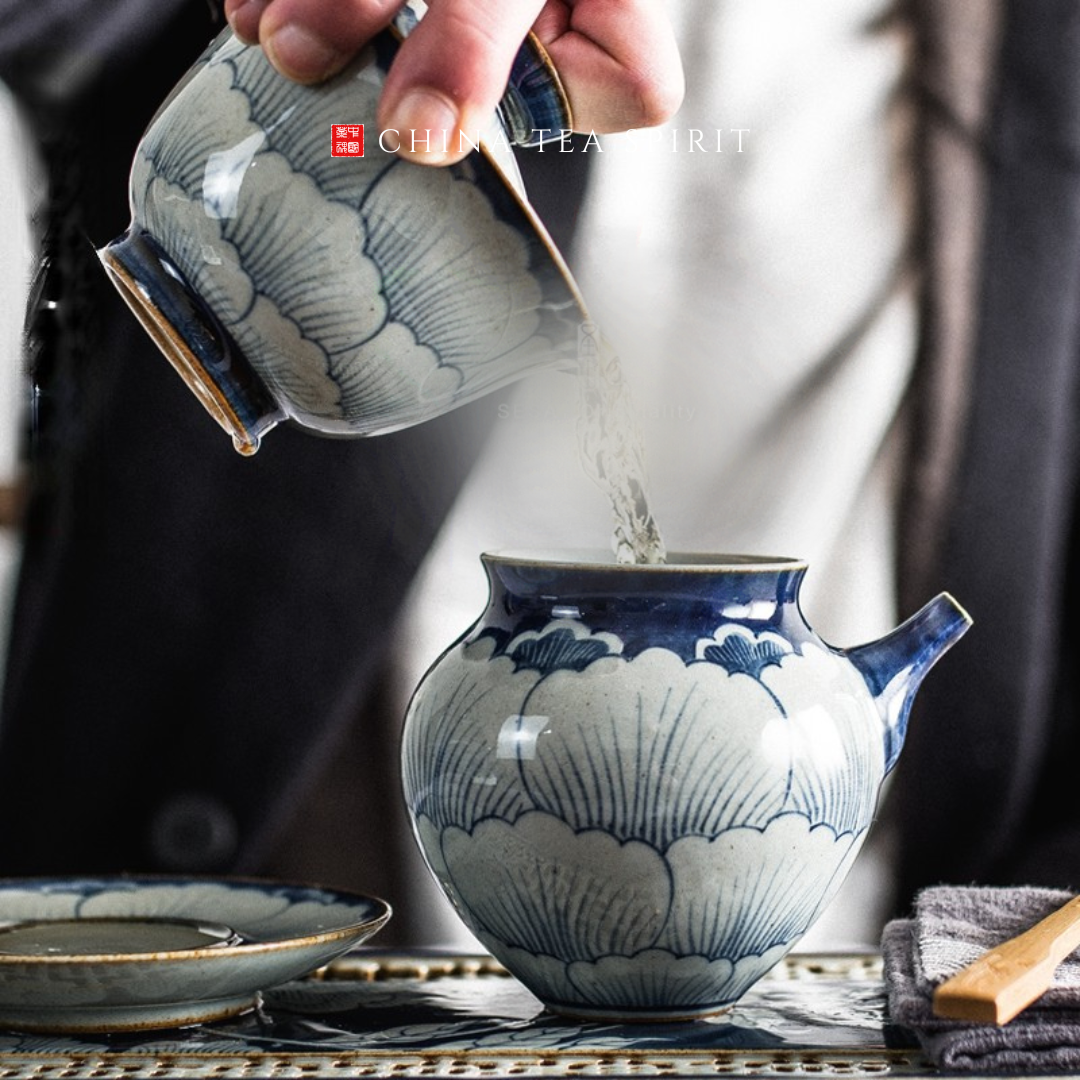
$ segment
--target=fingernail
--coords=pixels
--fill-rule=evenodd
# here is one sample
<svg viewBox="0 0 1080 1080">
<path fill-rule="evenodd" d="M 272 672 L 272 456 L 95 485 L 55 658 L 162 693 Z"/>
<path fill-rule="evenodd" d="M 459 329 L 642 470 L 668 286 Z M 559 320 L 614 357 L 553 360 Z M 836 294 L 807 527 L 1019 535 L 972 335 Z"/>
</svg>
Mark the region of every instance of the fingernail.
<svg viewBox="0 0 1080 1080">
<path fill-rule="evenodd" d="M 456 108 L 440 93 L 425 89 L 412 89 L 390 111 L 386 126 L 399 132 L 400 143 L 398 151 L 402 156 L 429 164 L 438 164 L 457 157 L 459 118 Z"/>
<path fill-rule="evenodd" d="M 316 81 L 327 77 L 337 72 L 345 61 L 346 57 L 339 49 L 313 33 L 305 27 L 289 23 L 275 30 L 263 44 L 274 66 L 290 77 L 304 81 Z"/>
</svg>

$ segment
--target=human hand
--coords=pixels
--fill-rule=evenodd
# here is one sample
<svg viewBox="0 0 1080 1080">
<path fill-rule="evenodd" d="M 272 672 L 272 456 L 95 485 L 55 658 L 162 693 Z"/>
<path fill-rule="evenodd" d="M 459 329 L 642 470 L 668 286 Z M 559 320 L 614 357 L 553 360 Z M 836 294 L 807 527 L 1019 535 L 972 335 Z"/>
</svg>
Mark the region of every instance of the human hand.
<svg viewBox="0 0 1080 1080">
<path fill-rule="evenodd" d="M 552 58 L 570 101 L 576 130 L 602 133 L 660 124 L 676 111 L 683 95 L 682 69 L 673 31 L 662 10 L 663 0 L 501 0 L 497 7 L 486 0 L 429 0 L 429 12 L 403 43 L 387 77 L 380 102 L 378 122 L 382 130 L 448 132 L 449 138 L 432 137 L 430 151 L 412 151 L 404 138 L 400 154 L 430 164 L 448 164 L 465 156 L 458 131 L 475 140 L 503 94 L 514 56 L 531 28 Z M 370 37 L 389 24 L 401 0 L 226 0 L 225 12 L 236 35 L 248 43 L 261 43 L 272 63 L 286 76 L 307 84 L 322 81 L 339 71 Z"/>
</svg>

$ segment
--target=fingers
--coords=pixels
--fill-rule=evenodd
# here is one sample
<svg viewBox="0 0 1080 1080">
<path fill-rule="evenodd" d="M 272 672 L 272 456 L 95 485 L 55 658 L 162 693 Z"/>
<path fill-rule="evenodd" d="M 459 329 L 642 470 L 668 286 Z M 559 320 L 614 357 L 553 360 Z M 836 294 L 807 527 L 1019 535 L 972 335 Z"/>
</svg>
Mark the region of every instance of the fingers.
<svg viewBox="0 0 1080 1080">
<path fill-rule="evenodd" d="M 542 0 L 501 0 L 495 18 L 486 0 L 434 0 L 424 18 L 402 45 L 387 78 L 380 103 L 379 128 L 399 132 L 401 155 L 432 164 L 443 164 L 462 159 L 483 132 L 506 87 L 512 61 L 541 6 Z"/>
<path fill-rule="evenodd" d="M 226 0 L 225 12 L 236 35 L 248 43 L 259 42 L 276 68 L 285 75 L 299 82 L 308 83 L 323 81 L 339 71 L 375 33 L 384 28 L 400 6 L 400 0 L 232 0 Z"/>
<path fill-rule="evenodd" d="M 683 75 L 674 33 L 663 12 L 663 0 L 499 0 L 430 0 L 429 11 L 402 45 L 389 73 L 380 102 L 378 122 L 390 145 L 396 136 L 401 155 L 429 164 L 445 164 L 462 159 L 483 131 L 505 88 L 514 56 L 531 26 L 553 60 L 569 97 L 577 131 L 611 132 L 661 123 L 677 109 L 683 95 Z M 334 74 L 393 17 L 401 0 L 226 0 L 225 10 L 235 33 L 249 43 L 259 42 L 281 73 L 301 82 L 318 82 Z"/>
<path fill-rule="evenodd" d="M 402 45 L 388 75 L 380 103 L 378 122 L 382 131 L 397 131 L 401 155 L 430 164 L 446 164 L 463 158 L 483 131 L 506 86 L 512 61 L 544 0 L 503 0 L 494 14 L 486 0 L 434 0 L 425 16 Z M 398 0 L 228 0 L 224 9 L 234 31 L 244 41 L 261 44 L 274 66 L 287 76 L 303 83 L 320 82 L 338 72 L 368 39 L 388 24 L 400 5 Z"/>
<path fill-rule="evenodd" d="M 565 4 L 548 0 L 533 29 L 551 56 L 570 100 L 577 131 L 612 132 L 657 125 L 670 118 L 681 104 L 685 87 L 682 66 L 674 31 L 658 0 L 569 0 Z"/>
</svg>

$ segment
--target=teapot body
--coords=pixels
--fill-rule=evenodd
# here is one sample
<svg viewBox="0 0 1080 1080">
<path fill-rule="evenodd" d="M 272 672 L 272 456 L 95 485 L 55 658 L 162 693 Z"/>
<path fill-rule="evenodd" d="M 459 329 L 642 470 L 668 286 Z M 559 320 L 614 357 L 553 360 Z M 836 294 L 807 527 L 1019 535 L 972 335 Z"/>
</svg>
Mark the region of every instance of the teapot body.
<svg viewBox="0 0 1080 1080">
<path fill-rule="evenodd" d="M 399 133 L 386 138 L 375 122 L 377 101 L 399 38 L 386 31 L 341 74 L 320 86 L 300 86 L 277 74 L 258 47 L 246 47 L 227 32 L 214 42 L 160 108 L 137 149 L 130 182 L 130 230 L 99 253 L 112 280 L 159 346 L 241 451 L 254 452 L 262 435 L 283 418 L 325 435 L 365 435 L 391 431 L 445 412 L 536 368 L 570 359 L 583 308 L 575 285 L 524 195 L 509 144 L 531 123 L 553 127 L 571 123 L 556 77 L 535 42 L 523 48 L 503 110 L 463 162 L 440 170 L 406 161 L 392 151 Z M 400 35 L 416 20 L 410 6 L 399 17 Z M 502 119 L 510 116 L 520 130 L 508 131 Z"/>
<path fill-rule="evenodd" d="M 736 560 L 716 566 L 681 558 L 665 566 L 624 566 L 486 555 L 492 597 L 482 619 L 430 670 L 411 702 L 403 742 L 404 789 L 416 836 L 435 877 L 477 938 L 553 1010 L 578 1016 L 652 1020 L 716 1013 L 735 1000 L 798 941 L 838 889 L 866 836 L 887 765 L 882 719 L 863 674 L 840 652 L 824 644 L 806 624 L 797 602 L 805 566 L 792 560 Z"/>
</svg>

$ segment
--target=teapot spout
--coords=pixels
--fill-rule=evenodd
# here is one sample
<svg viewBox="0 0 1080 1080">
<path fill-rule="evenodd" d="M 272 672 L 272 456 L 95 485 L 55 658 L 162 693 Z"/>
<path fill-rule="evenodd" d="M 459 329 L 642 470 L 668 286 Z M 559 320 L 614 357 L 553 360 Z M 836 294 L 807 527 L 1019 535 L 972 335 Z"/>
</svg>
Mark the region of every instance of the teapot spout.
<svg viewBox="0 0 1080 1080">
<path fill-rule="evenodd" d="M 905 738 L 910 711 L 916 691 L 930 668 L 971 627 L 972 619 L 950 594 L 943 592 L 893 631 L 878 641 L 844 651 L 845 655 L 862 675 L 870 690 L 882 719 L 886 774 L 895 766 Z"/>
</svg>

